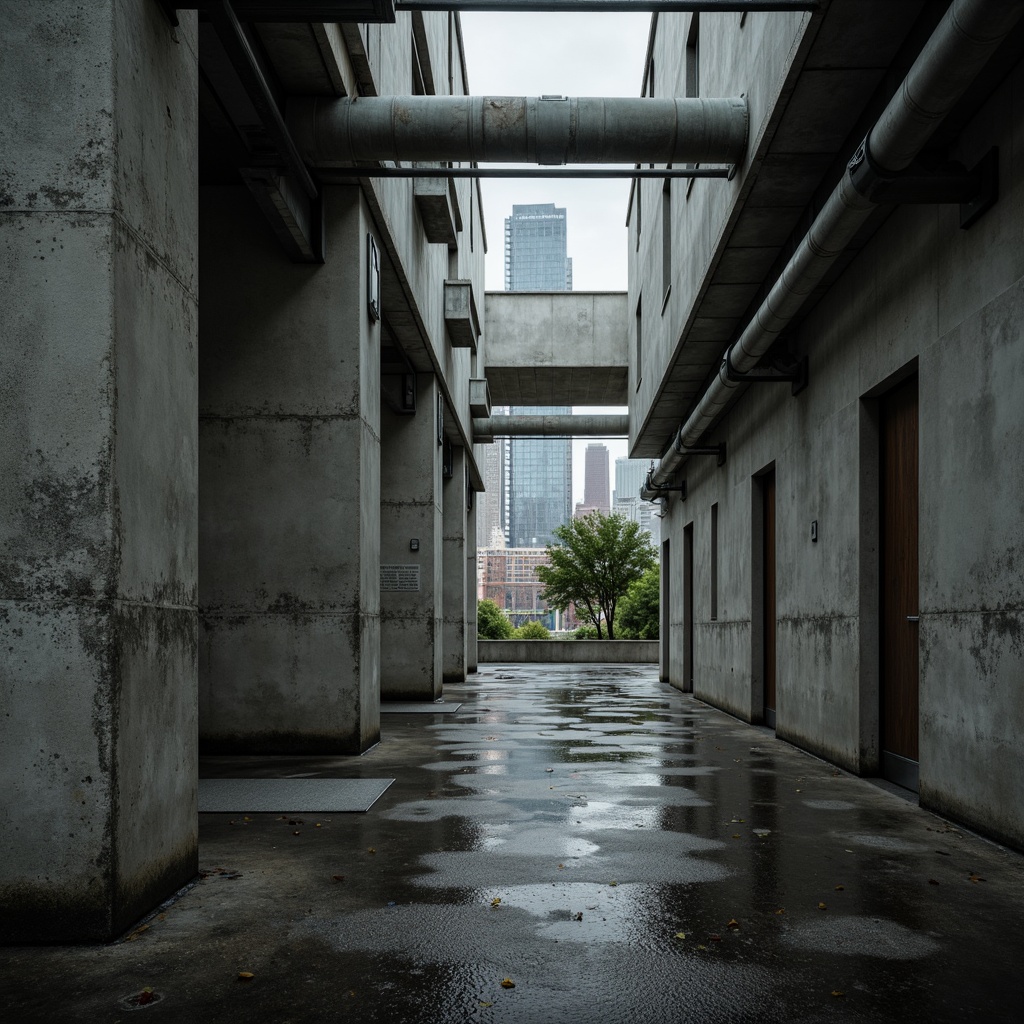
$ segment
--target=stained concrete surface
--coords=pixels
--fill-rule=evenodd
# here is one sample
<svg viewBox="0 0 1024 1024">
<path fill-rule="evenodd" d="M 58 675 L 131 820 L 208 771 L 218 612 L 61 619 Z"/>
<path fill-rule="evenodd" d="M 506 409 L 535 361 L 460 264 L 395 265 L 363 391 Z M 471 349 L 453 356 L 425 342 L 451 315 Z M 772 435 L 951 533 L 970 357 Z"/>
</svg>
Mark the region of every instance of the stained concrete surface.
<svg viewBox="0 0 1024 1024">
<path fill-rule="evenodd" d="M 397 778 L 367 815 L 201 815 L 201 877 L 195 886 L 119 944 L 0 950 L 0 1003 L 10 1021 L 136 1021 L 135 1012 L 174 1022 L 276 1021 L 451 1022 L 803 1022 L 1021 1021 L 1020 964 L 1024 962 L 1024 858 L 952 825 L 878 785 L 849 775 L 656 681 L 656 667 L 494 665 L 445 696 L 465 702 L 457 715 L 389 715 L 380 744 L 362 757 L 210 758 L 201 766 L 205 777 Z M 152 1001 L 134 1008 L 120 1001 L 151 987 Z"/>
</svg>

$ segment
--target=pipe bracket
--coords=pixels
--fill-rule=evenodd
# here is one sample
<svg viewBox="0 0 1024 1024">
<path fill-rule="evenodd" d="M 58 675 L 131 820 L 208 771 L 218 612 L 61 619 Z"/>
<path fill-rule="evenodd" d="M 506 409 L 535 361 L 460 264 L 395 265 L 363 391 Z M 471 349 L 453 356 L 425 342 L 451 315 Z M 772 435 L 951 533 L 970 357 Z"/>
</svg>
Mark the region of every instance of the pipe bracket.
<svg viewBox="0 0 1024 1024">
<path fill-rule="evenodd" d="M 986 197 L 990 197 L 987 205 L 976 213 L 970 224 L 995 202 L 995 195 L 998 191 L 998 157 L 993 158 L 991 152 L 978 164 L 969 170 L 959 163 L 950 162 L 931 168 L 915 163 L 905 171 L 893 172 L 884 168 L 875 161 L 871 153 L 869 139 L 865 138 L 848 165 L 852 186 L 862 197 L 877 205 L 923 205 L 940 204 L 981 205 Z"/>
<path fill-rule="evenodd" d="M 808 357 L 804 356 L 771 368 L 744 373 L 737 371 L 732 364 L 731 349 L 726 355 L 723 364 L 726 380 L 732 383 L 752 383 L 785 382 L 791 383 L 791 392 L 794 397 L 808 386 Z"/>
</svg>

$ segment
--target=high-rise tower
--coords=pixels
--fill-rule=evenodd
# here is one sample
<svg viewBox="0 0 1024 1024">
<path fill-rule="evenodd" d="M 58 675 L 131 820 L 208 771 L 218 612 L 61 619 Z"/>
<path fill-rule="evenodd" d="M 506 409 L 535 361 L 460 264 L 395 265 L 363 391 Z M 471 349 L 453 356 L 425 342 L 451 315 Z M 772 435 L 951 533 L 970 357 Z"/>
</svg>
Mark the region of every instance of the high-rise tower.
<svg viewBox="0 0 1024 1024">
<path fill-rule="evenodd" d="M 556 208 L 553 203 L 552 204 L 514 205 L 512 215 L 505 219 L 505 291 L 539 290 L 572 290 L 572 261 L 567 256 L 567 220 L 565 208 Z"/>
<path fill-rule="evenodd" d="M 609 451 L 606 445 L 599 443 L 592 443 L 587 446 L 585 457 L 584 497 L 583 504 L 588 510 L 599 511 L 607 514 L 611 508 L 609 488 Z"/>
<path fill-rule="evenodd" d="M 511 547 L 542 547 L 554 541 L 554 529 L 570 520 L 572 513 L 572 445 L 569 439 L 511 438 L 508 443 L 508 542 Z M 512 215 L 505 220 L 505 289 L 511 291 L 535 290 L 566 291 L 572 288 L 572 261 L 566 257 L 566 211 L 551 204 L 513 205 Z M 569 414 L 572 407 L 512 407 L 512 414 Z"/>
</svg>

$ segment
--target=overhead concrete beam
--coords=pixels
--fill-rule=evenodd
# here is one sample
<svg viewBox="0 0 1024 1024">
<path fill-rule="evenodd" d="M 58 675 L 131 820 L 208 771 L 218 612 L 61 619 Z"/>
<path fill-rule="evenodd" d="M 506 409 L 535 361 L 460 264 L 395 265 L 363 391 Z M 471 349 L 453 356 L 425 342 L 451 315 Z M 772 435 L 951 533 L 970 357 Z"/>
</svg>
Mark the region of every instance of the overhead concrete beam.
<svg viewBox="0 0 1024 1024">
<path fill-rule="evenodd" d="M 484 306 L 486 374 L 493 406 L 625 405 L 627 401 L 628 355 L 628 323 L 626 293 L 616 292 L 490 292 L 485 295 Z"/>
</svg>

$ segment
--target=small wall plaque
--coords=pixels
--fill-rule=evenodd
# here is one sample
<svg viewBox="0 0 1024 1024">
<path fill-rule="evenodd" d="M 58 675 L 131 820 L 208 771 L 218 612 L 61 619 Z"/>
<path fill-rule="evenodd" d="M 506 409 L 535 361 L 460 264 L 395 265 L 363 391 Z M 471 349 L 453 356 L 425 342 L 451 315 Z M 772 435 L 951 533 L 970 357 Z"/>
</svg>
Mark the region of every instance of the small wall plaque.
<svg viewBox="0 0 1024 1024">
<path fill-rule="evenodd" d="M 380 591 L 385 592 L 414 592 L 420 590 L 420 564 L 380 564 Z"/>
</svg>

